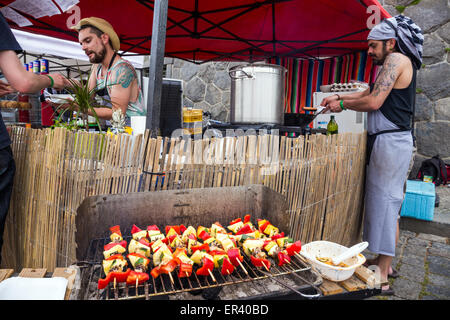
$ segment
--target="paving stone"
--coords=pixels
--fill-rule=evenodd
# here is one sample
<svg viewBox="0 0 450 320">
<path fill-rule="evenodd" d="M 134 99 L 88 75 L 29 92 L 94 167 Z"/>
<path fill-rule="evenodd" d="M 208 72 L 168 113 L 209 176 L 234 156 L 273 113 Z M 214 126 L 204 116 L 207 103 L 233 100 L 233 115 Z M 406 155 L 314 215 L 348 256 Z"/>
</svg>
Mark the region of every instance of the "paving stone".
<svg viewBox="0 0 450 320">
<path fill-rule="evenodd" d="M 408 240 L 407 245 L 415 245 L 419 246 L 428 247 L 430 245 L 430 241 L 428 240 L 423 239 L 416 237 Z"/>
<path fill-rule="evenodd" d="M 425 264 L 425 257 L 413 255 L 404 255 L 403 257 L 402 255 L 401 263 L 404 264 L 408 264 L 414 266 L 423 268 Z"/>
<path fill-rule="evenodd" d="M 450 245 L 443 243 L 437 242 L 433 242 L 431 247 L 428 249 L 428 253 L 432 255 L 435 255 L 445 257 L 449 259 L 450 259 Z"/>
<path fill-rule="evenodd" d="M 404 263 L 403 262 L 398 270 L 399 271 L 401 276 L 410 280 L 414 281 L 418 283 L 422 283 L 424 280 L 425 275 L 425 271 L 423 267 L 419 267 L 412 265 Z"/>
<path fill-rule="evenodd" d="M 427 258 L 428 266 L 428 270 L 430 273 L 434 273 L 449 277 L 450 277 L 450 259 L 445 258 L 445 257 L 429 255 Z"/>
<path fill-rule="evenodd" d="M 427 251 L 427 247 L 414 245 L 408 245 L 410 244 L 406 245 L 402 253 L 404 255 L 411 255 L 426 256 Z"/>
<path fill-rule="evenodd" d="M 437 242 L 446 244 L 448 239 L 448 238 L 435 235 L 431 234 L 419 233 L 421 234 L 418 234 L 417 238 L 427 240 L 433 242 Z"/>
<path fill-rule="evenodd" d="M 442 298 L 450 299 L 450 289 L 449 287 L 445 287 L 432 285 L 427 285 L 425 289 L 427 292 L 431 294 L 439 297 Z"/>
<path fill-rule="evenodd" d="M 396 279 L 395 280 L 392 286 L 395 292 L 395 296 L 406 299 L 411 300 L 417 300 L 421 291 L 421 284 L 417 282 L 404 278 L 401 277 Z"/>
<path fill-rule="evenodd" d="M 450 277 L 448 277 L 440 275 L 433 273 L 429 273 L 428 276 L 428 280 L 429 284 L 433 285 L 442 286 L 450 288 Z"/>
</svg>

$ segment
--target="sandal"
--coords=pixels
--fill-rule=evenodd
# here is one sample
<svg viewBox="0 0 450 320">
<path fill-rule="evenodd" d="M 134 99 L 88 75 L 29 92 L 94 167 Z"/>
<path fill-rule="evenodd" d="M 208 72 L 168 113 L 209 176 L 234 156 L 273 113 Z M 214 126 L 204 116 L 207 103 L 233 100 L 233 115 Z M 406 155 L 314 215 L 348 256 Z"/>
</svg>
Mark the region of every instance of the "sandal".
<svg viewBox="0 0 450 320">
<path fill-rule="evenodd" d="M 390 278 L 394 278 L 394 279 L 399 277 L 399 274 L 397 270 L 396 270 L 392 267 L 391 266 L 392 270 L 392 273 L 389 273 L 388 276 Z"/>
<path fill-rule="evenodd" d="M 392 289 L 389 285 L 388 288 L 385 289 L 384 290 L 382 286 L 381 289 L 381 293 L 378 295 L 383 296 L 391 296 L 395 294 L 394 289 Z"/>
</svg>

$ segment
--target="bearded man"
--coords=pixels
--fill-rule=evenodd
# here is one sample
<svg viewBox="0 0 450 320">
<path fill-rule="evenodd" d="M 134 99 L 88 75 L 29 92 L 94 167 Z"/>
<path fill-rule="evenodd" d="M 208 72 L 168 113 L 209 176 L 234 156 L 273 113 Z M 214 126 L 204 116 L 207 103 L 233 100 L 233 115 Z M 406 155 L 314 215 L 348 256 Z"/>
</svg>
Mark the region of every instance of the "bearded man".
<svg viewBox="0 0 450 320">
<path fill-rule="evenodd" d="M 368 133 L 365 199 L 365 209 L 363 239 L 369 242 L 368 250 L 377 254 L 377 258 L 369 262 L 370 265 L 377 265 L 380 269 L 382 285 L 382 295 L 390 295 L 394 294 L 387 281 L 389 276 L 396 276 L 396 271 L 391 266 L 398 238 L 398 219 L 404 196 L 404 189 L 413 152 L 413 136 L 412 132 L 415 96 L 416 72 L 421 66 L 423 37 L 421 30 L 407 17 L 399 15 L 382 21 L 371 30 L 368 36 L 368 54 L 376 65 L 382 66 L 375 82 L 365 91 L 343 96 L 335 95 L 324 99 L 321 104 L 332 112 L 341 112 L 346 109 L 368 113 L 367 128 Z"/>
<path fill-rule="evenodd" d="M 91 69 L 91 76 L 89 80 L 89 89 L 96 89 L 96 94 L 103 98 L 103 104 L 110 108 L 100 107 L 94 109 L 99 118 L 111 121 L 113 109 L 121 108 L 122 113 L 125 117 L 125 124 L 130 126 L 130 116 L 146 116 L 146 110 L 145 105 L 135 69 L 129 62 L 118 55 L 120 44 L 119 38 L 111 25 L 106 20 L 95 17 L 81 19 L 77 25 L 71 28 L 78 31 L 78 38 L 83 50 L 88 57 L 90 62 L 94 64 Z"/>
</svg>

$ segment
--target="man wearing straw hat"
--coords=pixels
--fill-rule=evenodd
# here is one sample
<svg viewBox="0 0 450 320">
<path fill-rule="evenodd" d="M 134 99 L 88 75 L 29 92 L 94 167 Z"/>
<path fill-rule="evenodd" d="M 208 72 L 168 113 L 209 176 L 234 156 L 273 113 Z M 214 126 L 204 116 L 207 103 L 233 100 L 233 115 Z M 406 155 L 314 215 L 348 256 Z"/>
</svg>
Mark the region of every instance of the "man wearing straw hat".
<svg viewBox="0 0 450 320">
<path fill-rule="evenodd" d="M 8 83 L 0 81 L 0 96 L 17 92 L 26 93 L 33 93 L 38 92 L 42 89 L 49 87 L 60 89 L 64 88 L 64 78 L 62 75 L 55 73 L 47 75 L 39 75 L 27 71 L 16 55 L 23 51 L 19 44 L 16 40 L 10 28 L 3 15 L 0 12 L 0 69 Z M 10 138 L 0 112 L 0 264 L 1 262 L 1 252 L 3 241 L 3 236 L 6 218 L 8 212 L 12 191 L 15 172 L 15 164 L 12 152 Z"/>
<path fill-rule="evenodd" d="M 78 31 L 79 41 L 90 62 L 94 64 L 91 69 L 91 76 L 89 80 L 89 88 L 96 90 L 97 96 L 104 98 L 104 104 L 111 108 L 99 107 L 95 109 L 96 113 L 99 118 L 107 120 L 112 120 L 113 110 L 120 109 L 122 113 L 125 117 L 126 125 L 130 125 L 130 116 L 146 116 L 146 110 L 136 72 L 133 66 L 128 61 L 121 58 L 118 54 L 120 47 L 120 43 L 119 38 L 110 23 L 103 19 L 96 17 L 88 17 L 80 20 L 78 24 L 71 28 Z"/>
<path fill-rule="evenodd" d="M 375 64 L 383 66 L 375 82 L 370 88 L 363 92 L 340 96 L 336 94 L 323 100 L 322 105 L 332 112 L 341 112 L 347 109 L 357 111 L 368 112 L 368 131 L 364 229 L 363 238 L 369 242 L 369 251 L 379 254 L 377 258 L 367 264 L 380 267 L 383 295 L 395 294 L 387 283 L 388 277 L 399 276 L 391 265 L 398 239 L 398 219 L 404 196 L 404 189 L 412 157 L 413 147 L 413 137 L 416 72 L 421 67 L 423 38 L 421 29 L 409 18 L 399 15 L 382 21 L 371 30 L 368 36 L 368 52 Z"/>
</svg>

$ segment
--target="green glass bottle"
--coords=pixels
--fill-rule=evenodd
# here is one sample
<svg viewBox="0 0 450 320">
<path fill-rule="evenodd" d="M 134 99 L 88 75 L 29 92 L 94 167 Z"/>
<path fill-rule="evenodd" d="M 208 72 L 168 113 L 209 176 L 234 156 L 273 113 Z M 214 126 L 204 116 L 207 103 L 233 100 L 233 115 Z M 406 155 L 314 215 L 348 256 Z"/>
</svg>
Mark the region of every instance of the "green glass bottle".
<svg viewBox="0 0 450 320">
<path fill-rule="evenodd" d="M 330 118 L 330 120 L 327 126 L 327 135 L 336 134 L 338 133 L 338 125 L 335 120 L 335 116 L 333 115 L 331 115 Z"/>
</svg>

